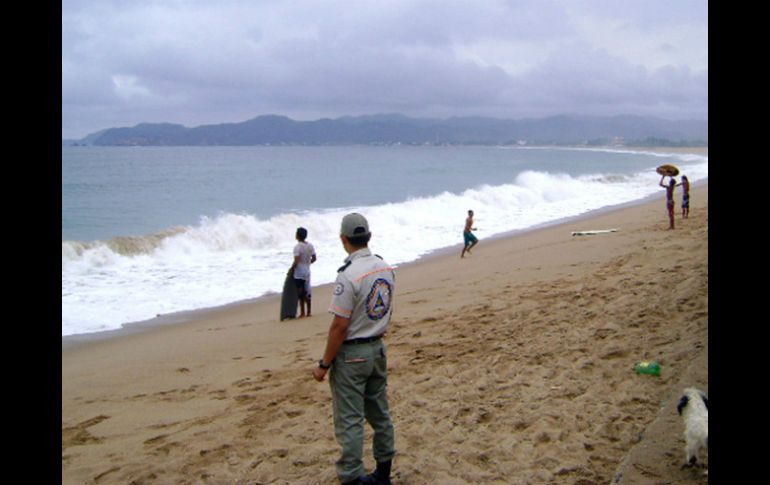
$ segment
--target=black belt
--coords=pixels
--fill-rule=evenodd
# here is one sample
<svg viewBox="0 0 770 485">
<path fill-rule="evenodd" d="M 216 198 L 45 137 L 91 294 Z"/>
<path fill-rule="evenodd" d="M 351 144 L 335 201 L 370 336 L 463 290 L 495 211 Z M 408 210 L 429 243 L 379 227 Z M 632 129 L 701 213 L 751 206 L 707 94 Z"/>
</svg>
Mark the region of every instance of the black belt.
<svg viewBox="0 0 770 485">
<path fill-rule="evenodd" d="M 345 340 L 343 343 L 345 344 L 354 345 L 366 343 L 373 342 L 382 338 L 382 335 L 378 335 L 376 336 L 368 337 Z"/>
</svg>

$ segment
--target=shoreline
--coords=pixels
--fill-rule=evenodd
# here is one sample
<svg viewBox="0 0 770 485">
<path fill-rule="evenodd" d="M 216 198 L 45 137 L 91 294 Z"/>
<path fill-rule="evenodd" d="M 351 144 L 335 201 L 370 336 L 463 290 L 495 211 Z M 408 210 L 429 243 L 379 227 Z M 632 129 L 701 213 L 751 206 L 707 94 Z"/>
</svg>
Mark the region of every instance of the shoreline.
<svg viewBox="0 0 770 485">
<path fill-rule="evenodd" d="M 281 293 L 271 292 L 260 296 L 248 299 L 236 301 L 217 306 L 197 309 L 187 310 L 161 315 L 151 319 L 123 324 L 121 328 L 95 332 L 62 336 L 62 349 L 70 348 L 82 344 L 146 332 L 152 332 L 155 328 L 177 325 L 183 325 L 204 318 L 216 317 L 217 312 L 226 312 L 245 305 L 253 305 L 262 303 L 271 304 L 281 300 Z M 513 238 L 551 228 L 557 228 L 629 208 L 644 205 L 660 198 L 662 194 L 652 194 L 641 199 L 592 210 L 585 213 L 536 225 L 531 227 L 504 232 L 484 238 L 487 242 Z M 456 245 L 438 248 L 411 261 L 395 265 L 399 270 L 430 261 L 434 258 L 441 258 L 461 251 L 462 243 Z M 708 178 L 692 184 L 692 190 L 708 186 Z M 314 291 L 329 289 L 334 283 L 326 283 L 314 287 Z"/>
<path fill-rule="evenodd" d="M 272 300 L 280 301 L 281 293 L 272 292 L 256 297 L 205 308 L 186 310 L 165 314 L 146 320 L 124 323 L 120 328 L 101 331 L 62 336 L 62 350 L 94 342 L 152 331 L 157 328 L 173 325 L 183 325 L 189 322 L 215 315 L 219 312 L 225 312 L 241 306 L 272 302 Z M 565 225 L 599 216 L 626 208 L 642 205 L 660 198 L 661 194 L 652 194 L 640 199 L 595 209 L 578 215 L 539 224 L 531 227 L 504 232 L 487 237 L 487 241 L 516 237 L 543 229 Z M 694 154 L 708 156 L 708 147 L 592 147 L 588 149 L 618 149 L 648 152 Z M 437 257 L 442 257 L 461 249 L 463 244 L 459 243 L 455 245 L 438 248 L 411 261 L 399 264 L 398 268 L 406 268 Z M 692 189 L 708 186 L 708 178 L 692 183 Z M 327 289 L 334 283 L 326 283 L 313 288 L 315 292 L 321 289 Z M 556 147 L 560 148 L 581 148 L 579 147 Z"/>
<path fill-rule="evenodd" d="M 393 483 L 414 485 L 480 483 L 607 483 L 617 477 L 623 484 L 644 483 L 644 476 L 635 481 L 634 469 L 689 485 L 703 482 L 696 472 L 680 469 L 682 425 L 675 410 L 682 384 L 708 389 L 708 183 L 693 188 L 691 216 L 669 232 L 662 191 L 654 200 L 504 237 L 482 239 L 469 258 L 459 259 L 460 245 L 398 267 L 393 324 L 386 338 L 389 357 L 389 392 L 399 452 L 394 469 Z M 335 482 L 334 464 L 338 451 L 333 434 L 328 384 L 313 382 L 310 372 L 324 346 L 331 318 L 325 311 L 331 296 L 331 284 L 315 288 L 313 317 L 279 323 L 277 295 L 185 315 L 190 320 L 62 348 L 62 484 L 183 483 L 257 483 L 327 485 Z M 660 377 L 635 375 L 633 367 L 638 360 L 657 360 L 664 369 Z M 570 230 L 620 228 L 618 233 L 581 237 L 571 236 Z M 367 470 L 373 466 L 370 437 L 364 446 Z"/>
</svg>

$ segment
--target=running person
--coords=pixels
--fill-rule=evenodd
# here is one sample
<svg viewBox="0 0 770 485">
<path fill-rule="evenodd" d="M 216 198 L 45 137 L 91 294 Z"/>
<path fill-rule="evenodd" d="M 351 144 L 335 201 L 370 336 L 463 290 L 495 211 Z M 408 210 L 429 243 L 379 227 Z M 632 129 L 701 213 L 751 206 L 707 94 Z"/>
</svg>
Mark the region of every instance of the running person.
<svg viewBox="0 0 770 485">
<path fill-rule="evenodd" d="M 474 212 L 471 210 L 469 210 L 467 219 L 466 219 L 463 233 L 464 241 L 464 247 L 461 254 L 461 258 L 464 258 L 465 253 L 468 252 L 470 255 L 470 250 L 478 243 L 478 239 L 476 237 L 471 231 L 477 230 L 477 228 L 473 227 L 473 220 Z"/>
</svg>

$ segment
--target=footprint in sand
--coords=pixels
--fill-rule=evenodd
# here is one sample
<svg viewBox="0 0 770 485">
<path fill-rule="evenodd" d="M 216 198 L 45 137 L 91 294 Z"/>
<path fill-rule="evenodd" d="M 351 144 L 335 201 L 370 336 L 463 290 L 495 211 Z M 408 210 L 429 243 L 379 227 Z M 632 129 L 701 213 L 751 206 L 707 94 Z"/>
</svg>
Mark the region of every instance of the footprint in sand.
<svg viewBox="0 0 770 485">
<path fill-rule="evenodd" d="M 144 445 L 151 446 L 161 443 L 170 435 L 167 434 L 162 434 L 149 439 L 148 439 L 143 442 Z"/>
<path fill-rule="evenodd" d="M 93 436 L 87 429 L 88 428 L 109 419 L 110 416 L 100 415 L 82 422 L 74 426 L 65 428 L 62 429 L 62 448 L 93 443 L 100 443 L 104 439 Z"/>
<path fill-rule="evenodd" d="M 95 483 L 99 483 L 103 478 L 112 473 L 119 471 L 122 468 L 118 467 L 113 467 L 97 475 L 93 479 Z"/>
</svg>

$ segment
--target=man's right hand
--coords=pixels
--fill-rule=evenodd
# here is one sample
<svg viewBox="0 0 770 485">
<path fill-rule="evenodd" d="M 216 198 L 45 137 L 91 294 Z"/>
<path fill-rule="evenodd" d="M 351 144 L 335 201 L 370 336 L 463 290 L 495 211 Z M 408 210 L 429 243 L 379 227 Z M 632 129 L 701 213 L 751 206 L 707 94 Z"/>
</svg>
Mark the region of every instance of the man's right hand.
<svg viewBox="0 0 770 485">
<path fill-rule="evenodd" d="M 313 376 L 316 381 L 320 382 L 324 381 L 327 373 L 327 369 L 324 369 L 318 366 L 314 368 L 313 372 Z"/>
</svg>

